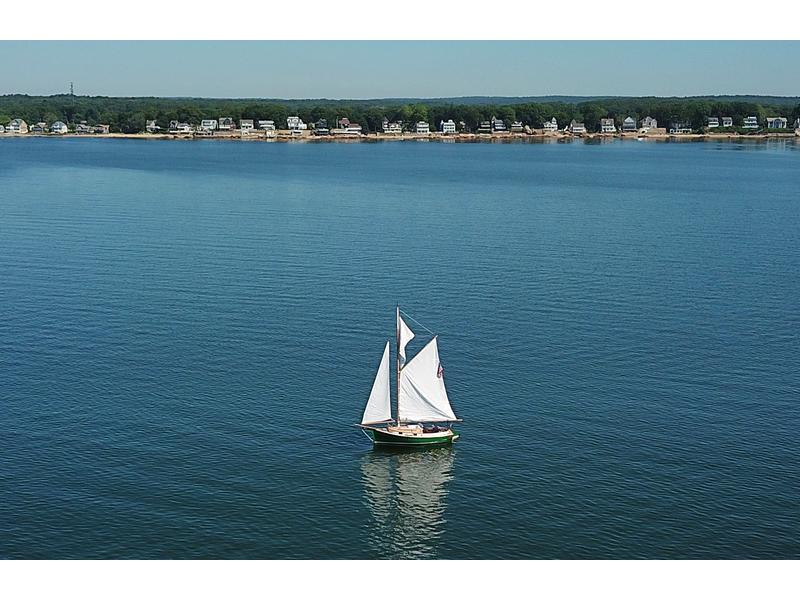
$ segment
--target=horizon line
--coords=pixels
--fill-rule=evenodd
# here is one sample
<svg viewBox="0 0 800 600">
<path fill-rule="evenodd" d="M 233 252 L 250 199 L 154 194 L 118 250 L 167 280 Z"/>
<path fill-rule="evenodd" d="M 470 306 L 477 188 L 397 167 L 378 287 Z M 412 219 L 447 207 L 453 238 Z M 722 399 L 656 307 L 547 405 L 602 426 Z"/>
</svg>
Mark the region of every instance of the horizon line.
<svg viewBox="0 0 800 600">
<path fill-rule="evenodd" d="M 392 101 L 415 101 L 485 99 L 514 100 L 560 98 L 585 99 L 677 99 L 732 98 L 744 97 L 761 98 L 800 99 L 800 95 L 789 95 L 762 93 L 729 93 L 678 95 L 657 95 L 653 94 L 635 95 L 598 94 L 600 95 L 559 93 L 534 95 L 510 95 L 480 94 L 449 96 L 396 96 L 355 98 L 351 97 L 336 98 L 332 97 L 304 97 L 288 98 L 261 96 L 241 96 L 165 95 L 120 95 L 98 94 L 72 94 L 66 92 L 47 94 L 33 94 L 22 92 L 8 92 L 0 94 L 0 97 L 20 96 L 34 98 L 68 97 L 85 98 L 192 99 L 223 100 L 264 100 L 286 102 L 328 101 L 339 102 Z"/>
</svg>

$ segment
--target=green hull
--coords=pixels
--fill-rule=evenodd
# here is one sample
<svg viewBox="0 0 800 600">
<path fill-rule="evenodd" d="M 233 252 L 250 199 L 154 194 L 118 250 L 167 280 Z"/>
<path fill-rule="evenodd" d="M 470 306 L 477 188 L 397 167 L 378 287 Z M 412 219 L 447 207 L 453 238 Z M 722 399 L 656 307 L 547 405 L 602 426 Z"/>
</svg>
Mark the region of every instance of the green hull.
<svg viewBox="0 0 800 600">
<path fill-rule="evenodd" d="M 428 446 L 438 446 L 451 444 L 460 437 L 456 432 L 451 430 L 448 435 L 440 436 L 427 436 L 423 434 L 416 436 L 412 436 L 395 434 L 383 431 L 379 429 L 367 429 L 366 431 L 376 445 L 386 445 L 411 447 Z"/>
</svg>

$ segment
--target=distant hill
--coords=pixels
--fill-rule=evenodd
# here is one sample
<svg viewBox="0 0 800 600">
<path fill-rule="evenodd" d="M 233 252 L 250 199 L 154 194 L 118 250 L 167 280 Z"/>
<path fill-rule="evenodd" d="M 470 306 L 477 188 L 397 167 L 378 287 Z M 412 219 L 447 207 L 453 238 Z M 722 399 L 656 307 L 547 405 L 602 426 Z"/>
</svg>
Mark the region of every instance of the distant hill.
<svg viewBox="0 0 800 600">
<path fill-rule="evenodd" d="M 271 98 L 179 97 L 163 97 L 147 96 L 125 97 L 101 96 L 76 96 L 76 98 L 86 98 L 139 101 L 148 100 L 193 101 L 244 101 L 276 103 L 291 106 L 321 106 L 344 105 L 373 106 L 391 106 L 407 104 L 440 105 L 448 104 L 466 106 L 541 104 L 561 103 L 575 105 L 582 103 L 607 100 L 624 101 L 651 100 L 706 100 L 718 102 L 744 102 L 775 106 L 795 106 L 800 104 L 800 96 L 738 95 L 659 96 L 625 96 L 609 95 L 587 96 L 565 95 L 545 95 L 543 96 L 474 96 L 423 98 L 407 97 L 366 99 L 304 98 Z M 71 98 L 64 94 L 48 96 L 31 96 L 23 94 L 0 95 L 0 99 L 29 99 L 34 100 Z"/>
<path fill-rule="evenodd" d="M 639 100 L 643 99 L 682 100 L 702 100 L 756 103 L 766 105 L 794 106 L 800 103 L 800 96 L 732 95 L 670 96 L 615 96 L 611 95 L 601 96 L 548 95 L 544 96 L 474 96 L 430 98 L 401 98 L 357 99 L 298 99 L 286 100 L 276 99 L 272 101 L 290 104 L 349 104 L 372 105 L 418 104 L 435 105 L 443 104 L 466 105 L 511 105 L 539 103 L 553 103 L 576 104 L 593 101 L 608 100 Z"/>
</svg>

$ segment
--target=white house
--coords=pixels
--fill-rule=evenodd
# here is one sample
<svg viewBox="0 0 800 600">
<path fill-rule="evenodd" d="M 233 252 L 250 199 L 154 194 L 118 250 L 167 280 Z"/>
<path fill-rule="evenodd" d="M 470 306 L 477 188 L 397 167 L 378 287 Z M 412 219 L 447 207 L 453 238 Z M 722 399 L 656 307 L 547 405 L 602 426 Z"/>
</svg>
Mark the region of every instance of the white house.
<svg viewBox="0 0 800 600">
<path fill-rule="evenodd" d="M 522 122 L 523 121 L 514 121 L 511 126 L 511 132 L 517 133 L 525 131 L 524 130 L 524 126 Z"/>
<path fill-rule="evenodd" d="M 658 128 L 658 124 L 657 120 L 649 116 L 648 116 L 641 120 L 641 128 L 646 130 Z"/>
<path fill-rule="evenodd" d="M 5 126 L 1 125 L 0 126 L 0 134 L 6 133 L 5 132 Z"/>
<path fill-rule="evenodd" d="M 218 127 L 218 123 L 216 119 L 201 119 L 200 129 L 203 131 L 215 131 Z"/>
<path fill-rule="evenodd" d="M 554 116 L 550 121 L 545 121 L 543 124 L 543 128 L 544 132 L 550 132 L 554 133 L 558 131 L 558 126 L 557 121 Z"/>
<path fill-rule="evenodd" d="M 415 133 L 420 134 L 430 134 L 430 127 L 428 123 L 424 121 L 418 121 L 415 126 Z"/>
<path fill-rule="evenodd" d="M 585 134 L 587 131 L 584 123 L 575 121 L 573 118 L 569 126 L 569 131 L 573 134 Z"/>
<path fill-rule="evenodd" d="M 302 121 L 299 116 L 288 116 L 287 119 L 287 128 L 290 130 L 303 130 L 307 129 L 307 125 Z"/>
<path fill-rule="evenodd" d="M 382 128 L 383 132 L 387 134 L 402 134 L 402 122 L 389 122 L 388 118 L 383 118 Z"/>
<path fill-rule="evenodd" d="M 185 134 L 193 132 L 191 125 L 185 122 L 181 122 L 174 120 L 169 122 L 169 132 L 174 133 Z"/>
<path fill-rule="evenodd" d="M 798 117 L 794 122 L 793 126 L 796 130 L 800 129 L 800 117 Z"/>
<path fill-rule="evenodd" d="M 349 136 L 361 136 L 363 128 L 359 123 L 351 123 L 348 118 L 343 118 L 338 120 L 339 127 L 330 131 L 331 134 L 340 136 L 344 135 Z"/>
<path fill-rule="evenodd" d="M 721 125 L 720 124 L 718 117 L 706 117 L 706 122 L 709 129 L 713 128 L 717 128 Z"/>
<path fill-rule="evenodd" d="M 601 133 L 616 133 L 616 127 L 614 123 L 614 118 L 601 118 L 600 121 Z"/>
<path fill-rule="evenodd" d="M 447 121 L 440 121 L 440 127 L 442 134 L 452 134 L 456 133 L 456 123 L 451 119 Z"/>
<path fill-rule="evenodd" d="M 767 117 L 767 127 L 770 129 L 786 129 L 788 126 L 788 120 L 783 117 Z"/>
<path fill-rule="evenodd" d="M 50 127 L 50 132 L 54 134 L 64 134 L 68 133 L 68 127 L 64 122 L 60 121 L 55 121 Z"/>
<path fill-rule="evenodd" d="M 629 116 L 623 120 L 622 127 L 622 132 L 637 132 L 636 121 L 633 117 Z"/>
<path fill-rule="evenodd" d="M 758 129 L 759 127 L 758 120 L 756 116 L 749 116 L 744 118 L 743 123 L 743 128 L 750 129 Z"/>
<path fill-rule="evenodd" d="M 240 119 L 240 130 L 244 133 L 251 132 L 254 128 L 254 121 L 251 119 Z"/>
<path fill-rule="evenodd" d="M 491 121 L 481 121 L 478 128 L 477 132 L 480 134 L 491 134 L 492 130 L 492 125 Z"/>
<path fill-rule="evenodd" d="M 492 128 L 495 133 L 504 133 L 508 131 L 503 120 L 492 117 Z"/>
<path fill-rule="evenodd" d="M 220 117 L 218 124 L 218 129 L 221 131 L 229 131 L 235 129 L 235 124 L 234 120 L 230 117 Z"/>
<path fill-rule="evenodd" d="M 146 128 L 145 128 L 147 133 L 157 133 L 161 129 L 157 124 L 156 120 L 147 120 L 146 123 Z"/>
<path fill-rule="evenodd" d="M 6 133 L 28 133 L 28 125 L 24 120 L 16 118 L 18 119 L 12 119 L 9 124 L 6 128 Z"/>
<path fill-rule="evenodd" d="M 273 120 L 258 120 L 258 129 L 268 131 L 275 131 L 276 128 Z"/>
<path fill-rule="evenodd" d="M 732 117 L 728 116 L 723 116 L 722 119 L 722 127 L 733 127 L 733 121 Z"/>
<path fill-rule="evenodd" d="M 679 121 L 675 121 L 670 124 L 669 134 L 688 134 L 692 133 L 691 123 Z"/>
</svg>

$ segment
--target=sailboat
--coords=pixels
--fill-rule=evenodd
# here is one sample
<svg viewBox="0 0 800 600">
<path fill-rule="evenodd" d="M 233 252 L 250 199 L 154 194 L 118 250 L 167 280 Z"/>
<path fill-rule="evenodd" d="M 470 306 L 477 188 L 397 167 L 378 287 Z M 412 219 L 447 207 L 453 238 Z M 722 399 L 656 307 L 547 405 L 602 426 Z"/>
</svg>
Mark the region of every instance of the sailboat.
<svg viewBox="0 0 800 600">
<path fill-rule="evenodd" d="M 416 335 L 405 321 L 398 306 L 396 310 L 396 411 L 393 419 L 391 408 L 390 375 L 390 341 L 386 342 L 383 354 L 361 422 L 359 426 L 376 445 L 414 446 L 450 444 L 459 438 L 458 434 L 448 424 L 460 421 L 454 413 L 445 388 L 443 370 L 439 359 L 438 336 L 434 336 L 416 355 L 406 362 L 405 347 Z"/>
</svg>

